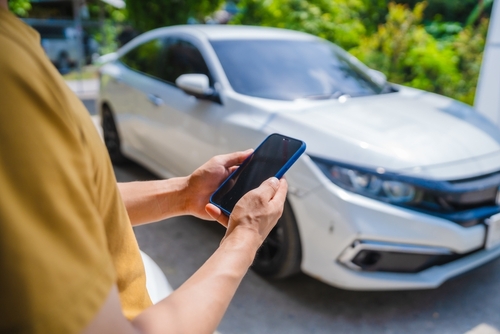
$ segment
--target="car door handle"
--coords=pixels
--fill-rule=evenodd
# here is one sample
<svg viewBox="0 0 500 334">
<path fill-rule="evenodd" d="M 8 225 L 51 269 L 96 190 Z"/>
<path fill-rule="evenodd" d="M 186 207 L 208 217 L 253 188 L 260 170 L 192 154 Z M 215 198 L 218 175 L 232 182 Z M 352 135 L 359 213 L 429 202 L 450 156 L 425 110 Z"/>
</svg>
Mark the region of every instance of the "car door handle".
<svg viewBox="0 0 500 334">
<path fill-rule="evenodd" d="M 164 101 L 159 97 L 153 94 L 148 94 L 147 96 L 149 101 L 156 106 L 159 106 L 164 104 Z"/>
</svg>

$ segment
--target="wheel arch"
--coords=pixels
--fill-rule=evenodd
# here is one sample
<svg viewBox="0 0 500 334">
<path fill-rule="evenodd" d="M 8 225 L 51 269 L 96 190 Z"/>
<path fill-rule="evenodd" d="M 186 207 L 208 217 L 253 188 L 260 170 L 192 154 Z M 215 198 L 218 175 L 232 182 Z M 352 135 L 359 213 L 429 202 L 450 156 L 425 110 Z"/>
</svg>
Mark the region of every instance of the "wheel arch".
<svg viewBox="0 0 500 334">
<path fill-rule="evenodd" d="M 284 206 L 283 213 L 278 223 L 269 234 L 265 241 L 257 253 L 252 269 L 260 275 L 273 279 L 280 279 L 292 276 L 301 272 L 302 254 L 302 245 L 300 233 L 292 206 L 287 197 Z M 280 248 L 270 259 L 267 254 L 262 256 L 259 252 L 266 254 L 270 253 L 269 249 L 273 249 L 272 245 L 276 245 L 276 240 L 280 240 Z M 272 238 L 272 242 L 267 240 Z M 267 246 L 268 250 L 264 250 Z"/>
</svg>

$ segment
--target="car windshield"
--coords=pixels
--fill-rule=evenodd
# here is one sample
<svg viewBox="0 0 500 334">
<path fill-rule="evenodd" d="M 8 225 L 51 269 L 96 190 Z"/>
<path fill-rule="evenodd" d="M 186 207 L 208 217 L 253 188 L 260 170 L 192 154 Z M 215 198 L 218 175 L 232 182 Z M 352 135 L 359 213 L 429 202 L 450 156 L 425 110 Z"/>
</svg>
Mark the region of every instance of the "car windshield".
<svg viewBox="0 0 500 334">
<path fill-rule="evenodd" d="M 348 95 L 354 97 L 378 94 L 384 92 L 384 87 L 373 82 L 367 73 L 368 69 L 353 57 L 335 45 L 325 41 L 317 40 L 217 40 L 211 42 L 232 87 L 238 93 L 251 96 L 279 100 L 320 99 L 337 98 L 343 95 Z"/>
</svg>

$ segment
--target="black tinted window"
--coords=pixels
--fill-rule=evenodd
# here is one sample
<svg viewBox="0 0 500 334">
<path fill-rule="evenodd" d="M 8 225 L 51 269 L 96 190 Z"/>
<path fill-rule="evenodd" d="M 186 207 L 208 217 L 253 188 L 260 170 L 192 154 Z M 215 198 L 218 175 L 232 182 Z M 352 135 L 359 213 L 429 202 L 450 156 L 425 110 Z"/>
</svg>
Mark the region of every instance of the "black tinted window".
<svg viewBox="0 0 500 334">
<path fill-rule="evenodd" d="M 371 95 L 382 92 L 382 87 L 374 84 L 364 70 L 349 60 L 349 55 L 332 44 L 320 41 L 270 40 L 226 40 L 211 42 L 231 85 L 236 92 L 251 96 L 282 100 L 293 100 L 303 98 L 334 98 L 344 94 L 355 96 Z"/>
<path fill-rule="evenodd" d="M 155 77 L 159 77 L 160 70 L 159 66 L 161 62 L 159 62 L 162 49 L 162 45 L 161 40 L 157 39 L 145 43 L 138 46 L 130 51 L 120 58 L 121 61 L 130 68 Z"/>
<path fill-rule="evenodd" d="M 204 74 L 208 76 L 212 86 L 213 81 L 206 64 L 199 50 L 192 44 L 186 41 L 175 39 L 169 39 L 166 44 L 162 62 L 164 62 L 162 72 L 160 77 L 167 82 L 175 83 L 175 81 L 181 74 Z"/>
<path fill-rule="evenodd" d="M 42 26 L 31 26 L 39 32 L 41 39 L 66 39 L 65 29 L 62 27 Z"/>
</svg>

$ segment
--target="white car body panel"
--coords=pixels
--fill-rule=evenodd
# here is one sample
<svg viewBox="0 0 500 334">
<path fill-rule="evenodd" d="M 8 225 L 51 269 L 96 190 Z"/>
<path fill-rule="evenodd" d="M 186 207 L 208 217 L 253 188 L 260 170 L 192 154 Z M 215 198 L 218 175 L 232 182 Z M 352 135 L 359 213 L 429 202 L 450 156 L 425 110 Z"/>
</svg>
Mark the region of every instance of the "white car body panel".
<svg viewBox="0 0 500 334">
<path fill-rule="evenodd" d="M 430 93 L 422 93 L 423 97 L 415 98 L 387 95 L 351 99 L 344 103 L 334 102 L 327 106 L 310 108 L 300 113 L 279 113 L 268 125 L 273 131 L 301 132 L 301 138 L 308 143 L 308 152 L 312 155 L 363 165 L 369 165 L 373 167 L 383 167 L 394 171 L 454 163 L 478 159 L 494 154 L 500 153 L 500 143 L 482 130 L 459 118 L 442 111 L 453 101 L 443 97 L 431 99 L 443 102 L 439 105 L 428 103 L 426 97 Z M 452 179 L 482 173 L 481 167 L 469 164 L 467 169 L 462 167 L 460 175 L 438 175 L 443 179 Z M 500 160 L 494 165 L 488 165 L 495 170 L 500 169 Z M 436 177 L 420 170 L 418 174 L 429 177 Z M 306 132 L 299 129 L 309 129 Z M 470 135 L 464 137 L 464 132 Z M 330 146 L 335 141 L 335 147 Z"/>
<path fill-rule="evenodd" d="M 208 39 L 316 39 L 309 35 L 289 31 L 235 27 L 200 27 L 195 26 L 158 29 L 139 36 L 116 53 L 118 57 L 152 38 L 173 34 L 185 37 L 200 49 L 215 80 L 221 103 L 198 99 L 171 85 L 131 70 L 116 60 L 103 66 L 100 103 L 107 103 L 114 111 L 122 143 L 123 153 L 163 177 L 186 175 L 214 155 L 255 147 L 269 134 L 277 132 L 304 140 L 307 144 L 307 151 L 286 174 L 289 185 L 289 200 L 296 218 L 302 246 L 302 270 L 310 275 L 335 286 L 357 290 L 434 288 L 449 278 L 488 261 L 500 255 L 500 247 L 489 250 L 479 250 L 484 246 L 486 227 L 482 224 L 470 227 L 463 227 L 446 219 L 385 203 L 344 190 L 330 181 L 308 155 L 361 166 L 377 168 L 433 180 L 460 180 L 500 171 L 500 131 L 471 108 L 448 98 L 410 88 L 399 87 L 399 92 L 341 100 L 308 100 L 280 101 L 242 95 L 233 90 Z M 339 257 L 357 240 L 364 240 L 445 249 L 456 254 L 474 253 L 440 266 L 435 266 L 414 274 L 356 271 L 339 262 Z"/>
</svg>

